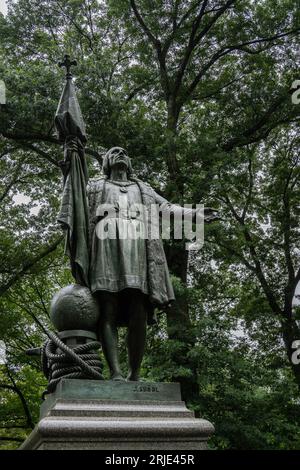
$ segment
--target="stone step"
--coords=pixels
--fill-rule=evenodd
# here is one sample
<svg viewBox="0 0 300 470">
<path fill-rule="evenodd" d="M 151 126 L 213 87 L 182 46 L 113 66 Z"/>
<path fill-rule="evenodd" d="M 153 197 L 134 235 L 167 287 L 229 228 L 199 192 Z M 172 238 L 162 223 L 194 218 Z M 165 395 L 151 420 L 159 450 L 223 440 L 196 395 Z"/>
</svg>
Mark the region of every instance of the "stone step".
<svg viewBox="0 0 300 470">
<path fill-rule="evenodd" d="M 144 402 L 136 401 L 118 402 L 106 400 L 105 401 L 99 400 L 89 401 L 79 400 L 77 401 L 57 400 L 53 407 L 48 411 L 47 416 L 68 416 L 73 417 L 77 416 L 104 417 L 112 417 L 116 416 L 123 417 L 151 417 L 190 418 L 194 418 L 194 413 L 186 408 L 184 402 Z"/>
<path fill-rule="evenodd" d="M 214 428 L 209 421 L 202 419 L 184 418 L 186 419 L 168 418 L 159 419 L 155 418 L 118 418 L 116 419 L 104 417 L 98 418 L 76 417 L 71 420 L 67 417 L 46 417 L 39 422 L 39 432 L 41 436 L 46 435 L 49 437 L 61 437 L 67 439 L 73 436 L 98 437 L 133 437 L 164 437 L 169 439 L 172 437 L 190 437 L 205 438 L 212 433 Z"/>
</svg>

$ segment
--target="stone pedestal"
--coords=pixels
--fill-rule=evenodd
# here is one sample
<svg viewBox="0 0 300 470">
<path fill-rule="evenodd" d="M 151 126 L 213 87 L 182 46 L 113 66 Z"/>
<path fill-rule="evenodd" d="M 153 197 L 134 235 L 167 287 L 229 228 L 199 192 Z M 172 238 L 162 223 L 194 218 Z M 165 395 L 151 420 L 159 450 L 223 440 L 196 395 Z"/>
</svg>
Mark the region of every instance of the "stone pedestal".
<svg viewBox="0 0 300 470">
<path fill-rule="evenodd" d="M 72 380 L 62 379 L 54 393 L 48 396 L 41 407 L 40 420 L 36 427 L 20 448 L 22 450 L 32 449 L 41 450 L 174 450 L 201 450 L 207 448 L 207 441 L 214 431 L 213 425 L 207 420 L 194 418 L 194 413 L 188 410 L 181 399 L 180 384 L 171 383 L 123 382 L 88 380 Z"/>
</svg>

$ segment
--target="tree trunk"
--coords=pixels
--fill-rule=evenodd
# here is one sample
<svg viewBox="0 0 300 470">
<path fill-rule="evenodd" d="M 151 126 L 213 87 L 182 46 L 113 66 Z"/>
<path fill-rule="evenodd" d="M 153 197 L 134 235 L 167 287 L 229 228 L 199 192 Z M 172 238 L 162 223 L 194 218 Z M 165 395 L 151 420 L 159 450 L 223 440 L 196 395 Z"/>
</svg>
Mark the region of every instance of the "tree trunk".
<svg viewBox="0 0 300 470">
<path fill-rule="evenodd" d="M 178 121 L 180 109 L 176 103 L 176 98 L 170 97 L 167 103 L 167 114 L 166 137 L 166 161 L 170 177 L 168 185 L 166 190 L 168 199 L 179 204 L 183 204 L 184 188 L 184 180 L 177 157 L 177 143 Z"/>
<path fill-rule="evenodd" d="M 184 400 L 192 400 L 198 393 L 197 374 L 193 364 L 188 358 L 188 353 L 192 348 L 196 341 L 193 332 L 189 314 L 189 306 L 186 291 L 182 293 L 175 292 L 176 300 L 167 312 L 167 323 L 169 339 L 180 342 L 180 355 L 175 353 L 173 359 L 174 363 L 181 367 L 187 368 L 191 370 L 192 376 L 187 377 L 179 374 L 173 377 L 174 381 L 180 382 L 182 390 L 182 395 Z M 184 205 L 184 176 L 181 172 L 177 157 L 177 128 L 180 109 L 176 104 L 176 100 L 171 97 L 168 102 L 168 111 L 166 135 L 166 147 L 167 157 L 166 161 L 170 177 L 168 185 L 166 189 L 166 195 L 169 200 L 180 205 Z M 188 252 L 185 248 L 185 240 L 174 241 L 165 248 L 167 260 L 172 273 L 186 286 L 187 280 Z"/>
</svg>

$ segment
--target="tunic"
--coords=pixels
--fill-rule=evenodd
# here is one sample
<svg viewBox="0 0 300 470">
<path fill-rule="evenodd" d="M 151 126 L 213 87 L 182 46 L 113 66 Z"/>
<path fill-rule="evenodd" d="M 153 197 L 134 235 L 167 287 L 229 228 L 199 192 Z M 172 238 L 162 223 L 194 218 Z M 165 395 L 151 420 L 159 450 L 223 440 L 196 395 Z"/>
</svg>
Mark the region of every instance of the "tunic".
<svg viewBox="0 0 300 470">
<path fill-rule="evenodd" d="M 145 238 L 145 225 L 141 210 L 142 200 L 139 186 L 134 182 L 118 182 L 106 181 L 103 198 L 104 203 L 97 205 L 96 214 L 100 217 L 92 234 L 90 275 L 92 292 L 99 291 L 118 292 L 127 288 L 135 288 L 148 295 L 146 243 Z"/>
</svg>

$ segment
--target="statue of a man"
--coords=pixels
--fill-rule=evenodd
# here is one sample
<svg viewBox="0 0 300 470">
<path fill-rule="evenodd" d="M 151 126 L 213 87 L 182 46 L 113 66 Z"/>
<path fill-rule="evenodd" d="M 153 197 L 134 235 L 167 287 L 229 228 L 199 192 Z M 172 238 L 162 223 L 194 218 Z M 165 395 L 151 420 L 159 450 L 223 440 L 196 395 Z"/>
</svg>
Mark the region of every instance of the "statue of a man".
<svg viewBox="0 0 300 470">
<path fill-rule="evenodd" d="M 99 338 L 102 344 L 103 352 L 109 366 L 112 380 L 124 380 L 120 367 L 118 353 L 118 326 L 128 326 L 127 340 L 129 369 L 127 379 L 133 381 L 139 380 L 139 373 L 144 352 L 147 325 L 155 322 L 154 308 L 168 305 L 175 299 L 161 238 L 150 236 L 154 229 L 158 229 L 158 222 L 153 215 L 153 207 L 159 207 L 160 213 L 172 213 L 176 216 L 187 215 L 195 220 L 196 210 L 183 208 L 172 204 L 158 194 L 147 184 L 133 177 L 131 161 L 125 150 L 119 147 L 114 147 L 105 154 L 103 165 L 103 176 L 89 180 L 86 191 L 88 199 L 88 283 L 89 287 L 98 300 L 100 305 Z M 75 210 L 66 203 L 60 221 L 68 221 Z M 77 226 L 76 230 L 82 233 L 82 229 Z M 75 203 L 81 200 L 75 196 Z M 83 248 L 79 248 L 78 252 L 83 252 Z M 80 218 L 83 211 L 79 210 Z M 86 260 L 80 264 L 86 264 Z"/>
</svg>

